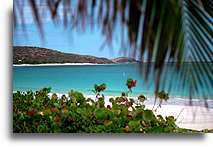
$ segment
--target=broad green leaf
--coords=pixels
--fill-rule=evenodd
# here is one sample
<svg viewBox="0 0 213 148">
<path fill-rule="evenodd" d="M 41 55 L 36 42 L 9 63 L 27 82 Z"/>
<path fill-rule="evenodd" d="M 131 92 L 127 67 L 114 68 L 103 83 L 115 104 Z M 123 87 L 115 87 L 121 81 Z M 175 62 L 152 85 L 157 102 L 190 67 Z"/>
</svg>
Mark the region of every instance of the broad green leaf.
<svg viewBox="0 0 213 148">
<path fill-rule="evenodd" d="M 152 111 L 153 110 L 144 110 L 143 115 L 144 120 L 149 121 L 155 120 L 156 119 Z"/>
</svg>

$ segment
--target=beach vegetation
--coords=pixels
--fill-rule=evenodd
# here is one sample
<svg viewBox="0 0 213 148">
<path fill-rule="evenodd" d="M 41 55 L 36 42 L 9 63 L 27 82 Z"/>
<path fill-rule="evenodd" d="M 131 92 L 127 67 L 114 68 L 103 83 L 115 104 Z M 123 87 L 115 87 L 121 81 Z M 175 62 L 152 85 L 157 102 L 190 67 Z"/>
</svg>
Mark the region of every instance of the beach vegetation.
<svg viewBox="0 0 213 148">
<path fill-rule="evenodd" d="M 176 124 L 176 119 L 172 116 L 163 117 L 162 115 L 156 115 L 154 111 L 146 108 L 144 102 L 147 98 L 142 94 L 137 97 L 137 101 L 128 97 L 123 93 L 117 97 L 113 97 L 109 99 L 109 104 L 106 104 L 104 95 L 100 96 L 95 100 L 86 97 L 80 92 L 72 90 L 68 93 L 68 96 L 64 95 L 60 96 L 55 93 L 51 94 L 51 88 L 44 88 L 38 91 L 26 91 L 22 92 L 18 91 L 13 94 L 13 132 L 16 133 L 176 133 L 195 132 L 197 131 L 179 128 Z M 102 84 L 100 85 L 95 85 L 95 92 L 99 93 L 105 90 L 107 85 Z M 159 93 L 164 97 L 165 93 Z"/>
<path fill-rule="evenodd" d="M 158 105 L 155 109 L 156 112 L 158 108 L 161 107 L 161 106 L 163 102 L 167 102 L 169 99 L 169 94 L 167 93 L 163 90 L 158 92 L 154 95 L 156 96 L 155 102 L 153 108 L 154 109 L 157 99 L 159 101 Z"/>
<path fill-rule="evenodd" d="M 91 91 L 95 93 L 97 99 L 101 94 L 102 96 L 104 95 L 99 93 L 103 92 L 106 88 L 106 85 L 107 84 L 103 83 L 99 85 L 95 84 L 94 87 L 95 88 Z"/>
<path fill-rule="evenodd" d="M 126 85 L 128 88 L 130 93 L 131 91 L 132 93 L 132 88 L 136 86 L 137 81 L 132 79 L 133 78 L 128 78 L 130 79 L 127 79 Z"/>
</svg>

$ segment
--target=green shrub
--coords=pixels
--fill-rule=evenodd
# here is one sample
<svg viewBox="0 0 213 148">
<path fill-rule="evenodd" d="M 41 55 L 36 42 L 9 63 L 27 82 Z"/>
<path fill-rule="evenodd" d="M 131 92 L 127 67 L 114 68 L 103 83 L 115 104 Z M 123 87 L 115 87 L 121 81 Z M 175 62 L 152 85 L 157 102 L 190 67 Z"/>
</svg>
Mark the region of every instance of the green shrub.
<svg viewBox="0 0 213 148">
<path fill-rule="evenodd" d="M 143 103 L 146 98 L 143 94 L 138 97 L 138 102 L 135 106 L 135 101 L 132 99 L 128 99 L 124 94 L 118 97 L 109 99 L 111 105 L 105 106 L 105 100 L 104 96 L 100 97 L 95 101 L 89 98 L 85 98 L 83 94 L 77 91 L 71 90 L 68 94 L 68 98 L 64 95 L 59 98 L 56 93 L 51 96 L 48 95 L 52 89 L 48 88 L 45 88 L 41 90 L 34 92 L 30 91 L 24 92 L 16 91 L 18 92 L 13 93 L 13 132 L 18 133 L 88 133 L 127 133 L 131 132 L 138 133 L 173 133 L 192 132 L 191 130 L 183 129 L 177 127 L 174 117 L 171 116 L 164 118 L 161 115 L 155 116 L 152 110 L 146 109 L 144 103 Z M 97 92 L 103 91 L 106 87 L 103 89 L 98 89 Z"/>
</svg>

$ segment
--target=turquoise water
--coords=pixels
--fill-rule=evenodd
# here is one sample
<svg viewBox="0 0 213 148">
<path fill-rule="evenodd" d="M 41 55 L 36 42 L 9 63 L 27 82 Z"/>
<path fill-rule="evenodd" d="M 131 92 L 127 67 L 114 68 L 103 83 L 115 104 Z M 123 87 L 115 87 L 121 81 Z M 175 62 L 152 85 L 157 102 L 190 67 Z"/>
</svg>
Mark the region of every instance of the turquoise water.
<svg viewBox="0 0 213 148">
<path fill-rule="evenodd" d="M 130 78 L 137 80 L 137 86 L 133 90 L 132 95 L 144 94 L 148 96 L 153 96 L 155 88 L 155 75 L 151 70 L 147 81 L 145 81 L 144 74 L 141 70 L 141 66 L 138 64 L 111 64 L 107 65 L 76 65 L 54 66 L 13 66 L 13 91 L 22 90 L 20 91 L 29 90 L 36 90 L 40 89 L 44 87 L 51 87 L 53 92 L 66 93 L 72 89 L 78 90 L 86 94 L 93 94 L 91 90 L 93 89 L 94 84 L 106 83 L 107 87 L 106 91 L 104 93 L 107 95 L 119 95 L 123 91 L 127 91 L 127 88 L 125 84 L 127 79 Z M 160 90 L 163 89 L 169 92 L 170 96 L 174 96 L 187 97 L 188 95 L 189 89 L 186 82 L 185 87 L 182 87 L 183 83 L 182 84 L 181 78 L 178 72 L 177 72 L 172 64 L 167 64 L 163 77 L 164 78 L 161 82 Z M 212 99 L 213 97 L 212 91 L 206 88 L 202 85 L 197 89 L 204 90 L 203 94 L 209 98 L 207 99 Z M 189 65 L 184 67 L 190 67 Z M 200 94 L 194 94 L 198 96 Z"/>
</svg>

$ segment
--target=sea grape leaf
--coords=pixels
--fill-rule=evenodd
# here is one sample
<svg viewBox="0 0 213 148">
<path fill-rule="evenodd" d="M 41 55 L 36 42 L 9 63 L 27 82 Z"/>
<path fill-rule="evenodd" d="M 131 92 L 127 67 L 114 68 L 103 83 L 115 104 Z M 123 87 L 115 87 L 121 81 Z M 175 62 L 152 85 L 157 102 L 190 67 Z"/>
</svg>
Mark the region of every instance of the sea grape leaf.
<svg viewBox="0 0 213 148">
<path fill-rule="evenodd" d="M 102 109 L 98 109 L 95 111 L 95 115 L 98 120 L 104 120 L 106 117 L 106 112 Z"/>
<path fill-rule="evenodd" d="M 86 100 L 82 93 L 81 93 L 77 91 L 72 90 L 68 93 L 69 95 L 69 96 L 75 104 L 75 102 L 79 103 L 82 103 Z"/>
<path fill-rule="evenodd" d="M 163 133 L 164 132 L 164 128 L 159 126 L 154 126 L 156 127 L 152 127 L 150 130 L 150 132 L 155 133 Z"/>
<path fill-rule="evenodd" d="M 137 119 L 136 121 L 134 120 L 131 121 L 130 120 L 128 124 L 131 129 L 136 129 L 140 128 L 140 123 Z"/>
<path fill-rule="evenodd" d="M 156 119 L 152 111 L 150 110 L 144 110 L 143 115 L 144 120 L 151 121 Z"/>
<path fill-rule="evenodd" d="M 105 126 L 108 126 L 112 124 L 112 121 L 108 120 L 105 120 L 104 123 Z"/>
<path fill-rule="evenodd" d="M 61 106 L 57 103 L 54 103 L 55 108 L 56 107 L 60 107 Z"/>
<path fill-rule="evenodd" d="M 105 126 L 103 125 L 97 125 L 96 130 L 95 132 L 99 133 L 103 132 L 101 133 L 105 132 Z"/>
<path fill-rule="evenodd" d="M 138 100 L 142 103 L 144 103 L 145 99 L 146 101 L 147 99 L 144 95 L 140 95 L 139 97 L 138 95 Z"/>
<path fill-rule="evenodd" d="M 120 109 L 116 109 L 115 111 L 114 109 L 114 114 L 117 116 L 119 116 L 121 112 L 121 110 Z"/>
</svg>

